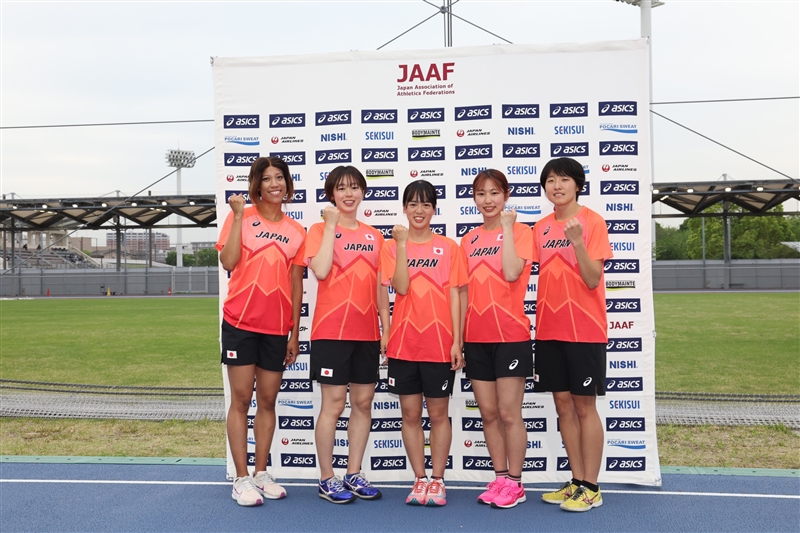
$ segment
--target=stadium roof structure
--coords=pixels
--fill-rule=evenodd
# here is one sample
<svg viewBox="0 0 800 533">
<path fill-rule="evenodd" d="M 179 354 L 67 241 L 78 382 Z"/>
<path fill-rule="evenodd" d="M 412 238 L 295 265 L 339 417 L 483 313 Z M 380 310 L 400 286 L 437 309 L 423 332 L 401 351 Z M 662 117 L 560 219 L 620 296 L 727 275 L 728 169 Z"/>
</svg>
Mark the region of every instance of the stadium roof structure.
<svg viewBox="0 0 800 533">
<path fill-rule="evenodd" d="M 39 231 L 85 229 L 90 230 L 117 229 L 121 224 L 122 219 L 126 219 L 126 228 L 160 229 L 216 226 L 216 200 L 214 194 L 173 196 L 140 196 L 129 198 L 104 197 L 61 199 L 0 199 L 0 230 L 12 231 Z M 734 216 L 751 215 L 800 215 L 800 211 L 769 213 L 768 210 L 791 199 L 800 199 L 800 189 L 797 181 L 788 180 L 760 180 L 665 183 L 653 184 L 652 203 L 660 202 L 678 211 L 670 214 L 654 214 L 653 218 L 720 217 L 723 213 L 702 213 L 703 210 L 715 204 L 727 201 L 743 208 L 745 213 L 736 212 Z M 186 222 L 177 224 L 163 223 L 171 214 L 180 217 Z"/>
</svg>

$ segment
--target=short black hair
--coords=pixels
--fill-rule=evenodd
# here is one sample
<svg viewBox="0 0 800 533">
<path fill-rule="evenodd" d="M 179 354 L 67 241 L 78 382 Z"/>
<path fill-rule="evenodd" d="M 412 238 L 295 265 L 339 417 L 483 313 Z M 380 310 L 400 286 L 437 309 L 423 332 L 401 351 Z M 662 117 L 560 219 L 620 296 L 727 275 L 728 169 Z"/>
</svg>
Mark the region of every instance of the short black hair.
<svg viewBox="0 0 800 533">
<path fill-rule="evenodd" d="M 330 171 L 326 179 L 324 187 L 325 194 L 329 201 L 335 205 L 334 198 L 334 191 L 339 184 L 349 178 L 356 182 L 362 192 L 366 192 L 367 186 L 366 180 L 361 172 L 354 166 L 349 165 L 345 166 L 341 165 Z"/>
<path fill-rule="evenodd" d="M 540 175 L 540 183 L 543 189 L 544 189 L 547 178 L 551 173 L 572 178 L 577 184 L 576 200 L 578 198 L 585 184 L 586 178 L 583 166 L 579 162 L 571 158 L 563 157 L 550 160 L 543 168 Z"/>
<path fill-rule="evenodd" d="M 429 203 L 435 208 L 437 201 L 437 195 L 434 186 L 429 182 L 425 180 L 417 180 L 408 184 L 405 189 L 403 195 L 403 206 L 406 207 L 408 203 L 414 201 L 414 202 Z"/>
</svg>

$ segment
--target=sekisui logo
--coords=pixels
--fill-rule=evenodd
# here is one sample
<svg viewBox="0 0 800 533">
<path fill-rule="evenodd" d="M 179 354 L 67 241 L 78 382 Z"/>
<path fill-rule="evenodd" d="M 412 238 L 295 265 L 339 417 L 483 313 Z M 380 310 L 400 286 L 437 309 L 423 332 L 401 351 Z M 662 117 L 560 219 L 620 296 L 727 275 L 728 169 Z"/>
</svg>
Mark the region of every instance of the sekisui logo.
<svg viewBox="0 0 800 533">
<path fill-rule="evenodd" d="M 306 165 L 306 154 L 303 150 L 298 152 L 270 152 L 270 157 L 274 157 L 278 158 L 282 160 L 289 165 Z"/>
<path fill-rule="evenodd" d="M 250 166 L 259 158 L 259 153 L 224 153 L 224 162 L 225 166 Z"/>
<path fill-rule="evenodd" d="M 606 274 L 621 273 L 639 273 L 639 260 L 635 259 L 610 259 L 605 261 L 604 267 L 604 271 Z"/>
<path fill-rule="evenodd" d="M 314 416 L 278 416 L 278 428 L 286 430 L 290 429 L 305 430 L 314 430 Z"/>
<path fill-rule="evenodd" d="M 295 190 L 292 197 L 292 202 L 295 203 L 306 203 L 307 199 L 306 190 L 302 189 L 298 189 L 300 190 Z"/>
<path fill-rule="evenodd" d="M 639 392 L 643 391 L 643 377 L 633 377 L 631 378 L 606 378 L 606 392 Z"/>
<path fill-rule="evenodd" d="M 444 108 L 417 108 L 417 109 L 408 109 L 408 123 L 439 122 L 444 122 Z"/>
<path fill-rule="evenodd" d="M 397 449 L 403 447 L 403 441 L 400 439 L 373 439 L 373 449 Z"/>
<path fill-rule="evenodd" d="M 372 419 L 371 426 L 371 431 L 377 432 L 396 431 L 400 431 L 402 428 L 402 418 L 376 418 Z"/>
<path fill-rule="evenodd" d="M 306 379 L 283 379 L 281 383 L 280 390 L 284 392 L 292 392 L 313 393 L 313 384 L 310 380 Z"/>
<path fill-rule="evenodd" d="M 370 466 L 372 471 L 383 470 L 402 470 L 406 469 L 406 456 L 395 456 L 383 457 L 379 456 L 370 458 Z"/>
<path fill-rule="evenodd" d="M 463 456 L 462 459 L 463 470 L 493 470 L 493 464 L 491 458 L 487 457 L 475 456 Z"/>
<path fill-rule="evenodd" d="M 352 111 L 348 110 L 341 110 L 339 111 L 333 111 L 319 112 L 315 113 L 315 124 L 318 126 L 351 124 Z"/>
<path fill-rule="evenodd" d="M 455 107 L 455 120 L 459 121 L 492 119 L 492 105 L 481 105 L 477 106 Z"/>
<path fill-rule="evenodd" d="M 316 458 L 315 454 L 281 454 L 281 465 L 285 467 L 301 467 L 316 468 Z"/>
<path fill-rule="evenodd" d="M 474 229 L 482 225 L 482 222 L 474 222 L 472 223 L 458 223 L 456 226 L 456 234 L 458 237 L 462 237 Z"/>
<path fill-rule="evenodd" d="M 504 143 L 502 147 L 502 155 L 506 158 L 536 158 L 540 157 L 540 144 L 536 143 L 528 144 L 508 143 Z"/>
<path fill-rule="evenodd" d="M 502 118 L 507 119 L 516 119 L 539 118 L 539 104 L 502 104 Z"/>
<path fill-rule="evenodd" d="M 537 457 L 535 458 L 525 458 L 522 468 L 523 472 L 540 471 L 546 471 L 547 467 L 547 457 Z"/>
<path fill-rule="evenodd" d="M 492 144 L 485 144 L 481 145 L 455 146 L 455 159 L 458 160 L 481 159 L 492 157 Z"/>
<path fill-rule="evenodd" d="M 305 118 L 305 113 L 290 113 L 286 114 L 269 114 L 269 124 L 270 128 L 282 128 L 301 127 L 305 127 L 306 123 Z"/>
<path fill-rule="evenodd" d="M 582 103 L 572 103 L 550 104 L 550 118 L 581 117 L 588 117 L 588 105 L 587 101 Z"/>
<path fill-rule="evenodd" d="M 622 431 L 645 431 L 645 418 L 641 417 L 610 417 L 606 419 L 606 431 L 613 431 L 617 432 Z"/>
<path fill-rule="evenodd" d="M 639 234 L 639 224 L 638 220 L 606 220 L 607 230 L 609 234 Z"/>
<path fill-rule="evenodd" d="M 638 155 L 638 141 L 601 141 L 599 144 L 599 154 L 602 156 L 608 156 L 613 155 L 617 156 L 630 155 Z"/>
<path fill-rule="evenodd" d="M 372 187 L 368 188 L 364 195 L 364 200 L 379 201 L 386 201 L 397 200 L 399 197 L 399 190 L 397 186 L 385 186 L 383 187 Z"/>
<path fill-rule="evenodd" d="M 606 471 L 641 471 L 645 470 L 646 464 L 646 457 L 606 457 Z"/>
<path fill-rule="evenodd" d="M 317 164 L 331 164 L 350 163 L 352 160 L 352 156 L 351 149 L 337 149 L 333 150 L 317 150 L 315 153 L 315 159 Z"/>
<path fill-rule="evenodd" d="M 368 124 L 380 124 L 397 123 L 398 119 L 398 113 L 397 109 L 370 109 L 361 111 L 361 123 Z"/>
<path fill-rule="evenodd" d="M 598 107 L 598 112 L 599 116 L 637 116 L 637 102 L 633 101 L 606 101 L 604 102 L 599 102 Z"/>
<path fill-rule="evenodd" d="M 642 338 L 610 338 L 607 343 L 607 352 L 642 352 Z"/>
<path fill-rule="evenodd" d="M 385 161 L 398 162 L 398 150 L 395 148 L 362 148 L 361 153 L 361 158 L 362 162 L 381 162 Z"/>
<path fill-rule="evenodd" d="M 608 313 L 621 312 L 637 312 L 641 311 L 640 299 L 636 298 L 632 299 L 606 299 L 606 309 Z"/>
<path fill-rule="evenodd" d="M 256 115 L 224 115 L 223 120 L 223 125 L 224 129 L 256 129 L 260 127 L 259 115 L 255 114 Z"/>
<path fill-rule="evenodd" d="M 639 181 L 601 181 L 601 187 L 600 194 L 603 195 L 615 194 L 622 195 L 639 195 Z"/>
<path fill-rule="evenodd" d="M 476 432 L 478 431 L 483 432 L 483 422 L 482 418 L 476 418 L 462 417 L 462 431 L 472 431 Z"/>
<path fill-rule="evenodd" d="M 421 161 L 436 161 L 445 159 L 445 147 L 441 146 L 439 147 L 413 148 L 408 148 L 408 161 L 412 162 Z"/>
<path fill-rule="evenodd" d="M 550 143 L 551 151 L 551 157 L 567 157 L 572 156 L 576 157 L 587 156 L 589 155 L 589 142 L 576 142 L 574 143 Z"/>
<path fill-rule="evenodd" d="M 520 183 L 516 184 L 509 184 L 509 197 L 539 197 L 541 194 L 541 188 L 540 184 L 528 183 Z"/>
</svg>

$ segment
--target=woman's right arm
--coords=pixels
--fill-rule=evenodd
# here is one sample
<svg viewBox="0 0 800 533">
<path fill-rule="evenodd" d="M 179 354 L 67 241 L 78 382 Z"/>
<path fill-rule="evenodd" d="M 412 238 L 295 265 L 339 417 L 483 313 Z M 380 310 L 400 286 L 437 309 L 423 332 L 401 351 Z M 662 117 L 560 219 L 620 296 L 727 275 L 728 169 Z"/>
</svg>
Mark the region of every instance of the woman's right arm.
<svg viewBox="0 0 800 533">
<path fill-rule="evenodd" d="M 327 206 L 323 212 L 323 218 L 325 226 L 319 250 L 311 260 L 309 265 L 315 276 L 320 281 L 325 280 L 331 271 L 333 260 L 336 228 L 339 216 L 339 210 L 334 206 Z"/>
<path fill-rule="evenodd" d="M 237 266 L 241 256 L 241 242 L 242 222 L 245 203 L 244 197 L 240 194 L 236 194 L 231 196 L 228 201 L 233 213 L 233 219 L 228 238 L 220 254 L 220 260 L 224 269 L 230 272 Z"/>
</svg>

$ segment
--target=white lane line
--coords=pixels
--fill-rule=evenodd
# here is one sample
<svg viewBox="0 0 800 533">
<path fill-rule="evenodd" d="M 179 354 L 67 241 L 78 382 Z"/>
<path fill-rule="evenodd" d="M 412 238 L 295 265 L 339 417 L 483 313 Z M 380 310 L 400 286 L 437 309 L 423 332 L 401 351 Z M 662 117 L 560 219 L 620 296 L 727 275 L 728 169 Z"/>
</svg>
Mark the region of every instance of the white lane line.
<svg viewBox="0 0 800 533">
<path fill-rule="evenodd" d="M 178 481 L 138 480 L 93 480 L 67 479 L 63 480 L 53 479 L 0 479 L 0 483 L 40 483 L 63 484 L 99 484 L 122 485 L 181 485 L 204 486 L 230 486 L 231 482 Z M 725 497 L 781 499 L 800 499 L 800 495 L 778 494 L 730 493 L 706 492 L 691 492 L 648 490 L 629 490 L 603 489 L 603 493 L 635 495 L 639 494 L 654 495 L 708 497 Z M 486 487 L 479 486 L 469 487 L 449 485 L 447 490 L 483 491 Z M 317 483 L 285 482 L 281 484 L 288 487 L 317 487 Z M 407 488 L 403 485 L 372 484 L 372 486 L 383 489 L 398 488 Z M 533 488 L 527 487 L 526 492 L 544 492 L 552 490 L 548 488 Z"/>
</svg>

